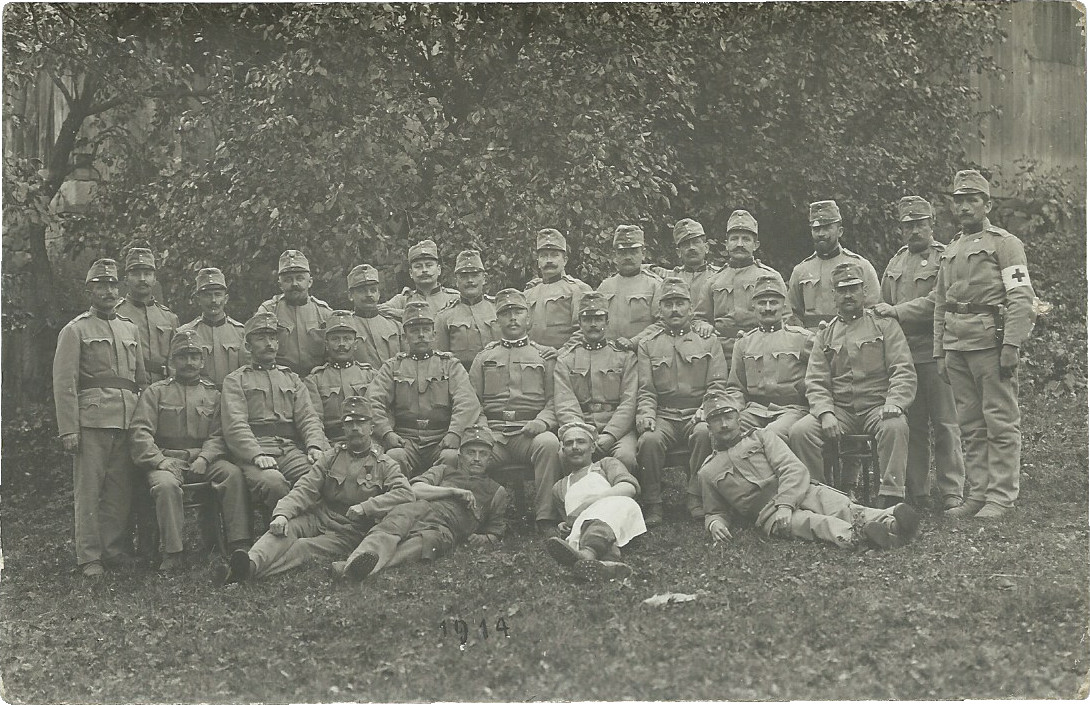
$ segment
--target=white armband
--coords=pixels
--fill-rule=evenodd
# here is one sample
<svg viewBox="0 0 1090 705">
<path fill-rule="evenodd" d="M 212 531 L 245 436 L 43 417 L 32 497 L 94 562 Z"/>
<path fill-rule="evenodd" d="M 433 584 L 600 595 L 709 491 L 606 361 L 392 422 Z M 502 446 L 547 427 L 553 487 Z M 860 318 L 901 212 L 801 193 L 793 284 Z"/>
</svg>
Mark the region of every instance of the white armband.
<svg viewBox="0 0 1090 705">
<path fill-rule="evenodd" d="M 1002 282 L 1006 291 L 1010 291 L 1016 287 L 1025 286 L 1031 286 L 1031 284 L 1027 266 L 1023 264 L 1018 264 L 1001 269 Z"/>
</svg>

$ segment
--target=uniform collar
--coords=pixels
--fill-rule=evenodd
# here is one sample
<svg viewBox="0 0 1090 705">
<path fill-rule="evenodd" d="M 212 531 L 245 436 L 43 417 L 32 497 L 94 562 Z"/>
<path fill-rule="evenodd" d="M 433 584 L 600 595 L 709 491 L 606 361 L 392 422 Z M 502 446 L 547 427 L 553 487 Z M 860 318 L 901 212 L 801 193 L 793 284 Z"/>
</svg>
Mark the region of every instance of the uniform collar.
<svg viewBox="0 0 1090 705">
<path fill-rule="evenodd" d="M 460 296 L 460 302 L 465 304 L 471 307 L 480 303 L 484 300 L 483 292 L 480 297 L 475 301 L 471 301 L 463 295 L 464 296 Z"/>
<path fill-rule="evenodd" d="M 596 343 L 592 343 L 588 341 L 584 341 L 582 345 L 585 349 L 593 351 L 595 350 L 599 350 L 607 346 L 608 344 L 607 340 L 603 338 L 603 339 Z"/>
<path fill-rule="evenodd" d="M 154 304 L 155 302 L 154 297 L 150 297 L 145 301 L 139 301 L 133 298 L 127 297 L 124 300 L 128 303 L 140 308 L 145 308 Z"/>
<path fill-rule="evenodd" d="M 523 336 L 522 338 L 515 340 L 509 340 L 505 338 L 501 338 L 500 341 L 501 345 L 506 348 L 519 348 L 527 346 L 529 342 L 528 336 Z"/>
<path fill-rule="evenodd" d="M 429 350 L 423 354 L 419 354 L 410 352 L 408 356 L 411 360 L 420 361 L 426 360 L 430 358 L 434 355 L 434 350 Z"/>
<path fill-rule="evenodd" d="M 353 366 L 355 360 L 350 360 L 340 363 L 331 361 L 327 363 L 330 368 L 337 369 L 347 369 Z"/>
<path fill-rule="evenodd" d="M 742 264 L 734 264 L 732 260 L 728 256 L 727 264 L 730 268 L 735 269 L 740 269 L 748 267 L 754 264 L 756 260 L 751 256 L 748 261 Z"/>
<path fill-rule="evenodd" d="M 274 362 L 267 365 L 263 365 L 256 362 L 252 362 L 251 365 L 254 369 L 266 371 L 270 371 L 276 368 L 276 363 Z"/>
<path fill-rule="evenodd" d="M 774 332 L 782 329 L 783 327 L 782 321 L 779 321 L 769 326 L 766 326 L 762 324 L 759 324 L 758 327 L 761 332 Z"/>
<path fill-rule="evenodd" d="M 682 337 L 692 331 L 691 323 L 683 327 L 677 331 L 672 330 L 668 326 L 664 326 L 665 333 L 673 337 Z"/>
<path fill-rule="evenodd" d="M 193 380 L 187 381 L 183 380 L 176 376 L 172 377 L 172 379 L 179 384 L 185 386 L 197 386 L 201 381 L 199 376 Z"/>
<path fill-rule="evenodd" d="M 96 308 L 92 307 L 91 310 L 91 314 L 103 320 L 111 320 L 115 319 L 117 315 L 116 310 L 112 309 L 109 311 L 102 311 Z"/>
<path fill-rule="evenodd" d="M 359 453 L 350 450 L 346 442 L 345 447 L 345 451 L 349 457 L 356 459 L 360 459 L 369 457 L 373 455 L 372 450 L 373 452 L 373 440 L 371 445 L 365 450 Z"/>
<path fill-rule="evenodd" d="M 690 268 L 683 265 L 680 269 L 685 272 L 693 274 L 701 273 L 707 271 L 708 268 L 707 263 L 705 263 L 695 268 Z"/>
<path fill-rule="evenodd" d="M 843 252 L 843 248 L 838 244 L 834 252 L 827 254 L 823 254 L 819 253 L 815 250 L 815 255 L 820 259 L 824 260 L 828 260 L 833 258 L 839 255 Z"/>
<path fill-rule="evenodd" d="M 863 316 L 863 311 L 858 314 L 850 317 L 846 317 L 838 313 L 836 318 L 845 323 L 849 323 L 855 320 L 857 320 Z"/>
<path fill-rule="evenodd" d="M 224 325 L 227 321 L 227 317 L 225 313 L 220 319 L 213 321 L 208 320 L 202 313 L 201 322 L 208 327 L 218 327 Z"/>
</svg>

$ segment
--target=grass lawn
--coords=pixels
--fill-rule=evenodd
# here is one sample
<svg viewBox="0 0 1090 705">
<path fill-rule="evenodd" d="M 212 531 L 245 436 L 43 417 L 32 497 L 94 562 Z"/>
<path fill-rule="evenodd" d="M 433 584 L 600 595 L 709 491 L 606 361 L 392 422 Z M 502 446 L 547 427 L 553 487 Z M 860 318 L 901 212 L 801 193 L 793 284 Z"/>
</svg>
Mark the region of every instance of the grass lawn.
<svg viewBox="0 0 1090 705">
<path fill-rule="evenodd" d="M 65 469 L 4 467 L 0 652 L 4 698 L 10 702 L 366 701 L 711 700 L 1057 698 L 1086 697 L 1090 650 L 1088 635 L 1087 400 L 1027 395 L 1023 402 L 1024 457 L 1020 508 L 1016 516 L 997 525 L 927 518 L 917 543 L 903 550 L 854 554 L 823 545 L 765 540 L 753 531 L 741 532 L 729 546 L 715 546 L 700 525 L 676 520 L 626 551 L 636 574 L 624 585 L 584 586 L 561 574 L 529 534 L 510 535 L 498 551 L 463 549 L 432 564 L 399 568 L 360 585 L 332 584 L 323 565 L 260 583 L 213 590 L 207 562 L 195 558 L 192 573 L 169 580 L 150 572 L 116 575 L 91 586 L 73 572 L 70 480 Z M 693 602 L 650 608 L 642 600 L 665 591 L 697 594 Z M 25 481 L 12 491 L 13 473 L 41 473 L 46 479 L 32 492 Z M 463 619 L 471 633 L 463 650 L 453 620 Z M 502 616 L 508 636 L 494 629 Z"/>
</svg>

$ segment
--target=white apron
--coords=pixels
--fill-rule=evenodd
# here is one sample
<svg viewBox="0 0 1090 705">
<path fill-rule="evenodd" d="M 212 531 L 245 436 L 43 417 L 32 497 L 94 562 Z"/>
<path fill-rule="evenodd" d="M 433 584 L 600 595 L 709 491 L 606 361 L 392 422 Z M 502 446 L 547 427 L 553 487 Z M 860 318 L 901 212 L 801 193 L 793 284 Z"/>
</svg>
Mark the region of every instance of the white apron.
<svg viewBox="0 0 1090 705">
<path fill-rule="evenodd" d="M 623 547 L 633 538 L 646 532 L 646 528 L 641 510 L 635 499 L 619 496 L 610 496 L 598 500 L 588 507 L 577 517 L 567 540 L 570 545 L 578 548 L 582 525 L 585 521 L 596 519 L 603 521 L 612 529 L 616 537 L 618 547 Z M 591 470 L 582 478 L 569 486 L 564 496 L 565 514 L 569 514 L 590 497 L 596 496 L 610 489 L 611 484 L 600 474 Z"/>
</svg>

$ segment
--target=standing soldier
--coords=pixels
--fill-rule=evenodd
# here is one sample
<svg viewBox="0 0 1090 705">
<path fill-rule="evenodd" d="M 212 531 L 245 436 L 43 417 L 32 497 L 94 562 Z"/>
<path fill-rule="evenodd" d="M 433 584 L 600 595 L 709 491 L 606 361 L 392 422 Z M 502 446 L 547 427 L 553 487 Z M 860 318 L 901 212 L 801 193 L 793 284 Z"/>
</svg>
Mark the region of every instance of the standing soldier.
<svg viewBox="0 0 1090 705">
<path fill-rule="evenodd" d="M 468 371 L 475 356 L 489 343 L 498 339 L 494 298 L 486 295 L 483 290 L 487 279 L 479 251 L 473 250 L 463 250 L 456 259 L 455 275 L 460 295 L 459 300 L 436 313 L 436 327 L 435 349 L 452 352 Z"/>
<path fill-rule="evenodd" d="M 727 227 L 727 264 L 710 278 L 701 294 L 693 293 L 695 317 L 713 325 L 720 339 L 724 356 L 728 363 L 732 360 L 735 342 L 742 333 L 757 327 L 759 318 L 752 299 L 757 279 L 763 277 L 774 277 L 786 289 L 779 273 L 755 259 L 754 253 L 759 246 L 757 221 L 747 210 L 735 210 L 729 217 Z"/>
<path fill-rule="evenodd" d="M 459 291 L 439 285 L 439 278 L 442 272 L 439 262 L 436 242 L 430 239 L 425 239 L 409 247 L 407 257 L 410 269 L 410 277 L 413 283 L 413 288 L 407 287 L 385 303 L 399 316 L 413 296 L 420 296 L 431 305 L 433 311 L 441 310 L 451 303 L 459 300 L 460 296 Z"/>
<path fill-rule="evenodd" d="M 598 288 L 599 292 L 604 295 L 609 303 L 609 326 L 606 332 L 607 338 L 618 341 L 625 349 L 632 349 L 631 339 L 639 334 L 654 321 L 654 313 L 652 306 L 657 288 L 662 282 L 662 278 L 642 266 L 644 257 L 644 232 L 640 227 L 631 225 L 618 225 L 613 236 L 614 257 L 617 273 L 603 280 Z"/>
<path fill-rule="evenodd" d="M 245 324 L 246 345 L 253 361 L 229 374 L 224 380 L 221 399 L 223 433 L 230 452 L 242 470 L 252 497 L 261 506 L 270 510 L 309 469 L 312 463 L 329 445 L 305 385 L 296 373 L 276 363 L 279 342 L 277 317 L 270 312 L 258 312 Z"/>
<path fill-rule="evenodd" d="M 288 249 L 281 255 L 278 268 L 278 283 L 282 293 L 262 303 L 257 311 L 273 313 L 277 318 L 280 328 L 279 350 L 276 362 L 302 377 L 325 360 L 325 345 L 321 332 L 322 325 L 332 310 L 327 303 L 310 295 L 309 291 L 313 281 L 308 259 L 301 251 Z"/>
<path fill-rule="evenodd" d="M 536 245 L 537 264 L 540 277 L 527 282 L 525 293 L 529 308 L 530 324 L 529 337 L 533 342 L 558 349 L 563 348 L 578 327 L 578 298 L 582 294 L 592 290 L 585 282 L 565 273 L 568 250 L 566 240 L 560 232 L 552 228 L 538 230 Z"/>
<path fill-rule="evenodd" d="M 883 302 L 873 307 L 876 315 L 895 318 L 900 324 L 909 344 L 917 376 L 917 391 L 915 400 L 905 412 L 910 431 L 906 477 L 907 499 L 920 509 L 927 503 L 930 493 L 931 450 L 929 424 L 934 433 L 937 479 L 944 509 L 951 509 L 962 504 L 965 471 L 953 395 L 949 385 L 940 379 L 934 357 L 934 289 L 944 246 L 933 238 L 931 203 L 918 196 L 906 196 L 898 202 L 899 229 L 906 244 L 894 255 L 883 274 L 882 293 Z"/>
<path fill-rule="evenodd" d="M 711 391 L 725 391 L 726 364 L 719 341 L 715 337 L 703 338 L 691 329 L 692 314 L 689 289 L 681 279 L 669 278 L 662 283 L 659 302 L 664 328 L 639 343 L 637 357 L 639 386 L 636 423 L 638 433 L 637 456 L 640 472 L 639 476 L 647 524 L 653 526 L 662 523 L 661 475 L 666 463 L 667 451 L 685 442 L 690 450 L 688 504 L 691 515 L 700 519 L 703 515 L 695 474 L 711 450 L 706 422 L 698 422 L 695 417 L 705 394 Z"/>
<path fill-rule="evenodd" d="M 313 405 L 324 427 L 326 438 L 331 441 L 343 439 L 342 412 L 343 400 L 348 396 L 366 396 L 368 386 L 376 372 L 368 365 L 354 360 L 352 356 L 358 339 L 358 332 L 353 323 L 353 316 L 350 311 L 338 310 L 330 313 L 323 330 L 327 351 L 327 362 L 313 369 L 305 381 Z"/>
<path fill-rule="evenodd" d="M 462 432 L 480 417 L 480 404 L 465 369 L 451 353 L 434 350 L 435 317 L 430 305 L 423 301 L 413 300 L 407 304 L 402 318 L 409 352 L 398 354 L 382 366 L 371 383 L 368 398 L 374 417 L 374 432 L 387 449 L 386 454 L 398 462 L 407 477 L 412 477 L 439 463 L 456 465 Z"/>
<path fill-rule="evenodd" d="M 611 456 L 621 461 L 631 473 L 636 471 L 635 413 L 638 384 L 636 356 L 633 352 L 625 350 L 605 338 L 608 316 L 606 299 L 599 292 L 588 292 L 579 300 L 581 343 L 562 352 L 556 362 L 554 373 L 554 406 L 558 424 L 583 423 L 593 426 L 596 430 L 593 450 L 596 456 Z"/>
<path fill-rule="evenodd" d="M 681 278 L 689 286 L 694 302 L 701 301 L 710 281 L 719 270 L 707 264 L 707 258 L 709 250 L 704 228 L 700 223 L 690 218 L 678 220 L 673 227 L 673 238 L 680 265 L 670 269 L 662 267 L 652 267 L 652 271 L 661 278 L 674 277 Z"/>
<path fill-rule="evenodd" d="M 64 450 L 74 456 L 73 473 L 76 559 L 85 577 L 100 577 L 104 566 L 125 565 L 132 561 L 126 533 L 134 475 L 127 434 L 137 403 L 138 385 L 145 383 L 144 362 L 137 325 L 115 313 L 118 296 L 117 261 L 101 258 L 93 263 L 85 278 L 92 308 L 66 325 L 59 334 L 53 368 L 53 384 L 58 430 Z"/>
<path fill-rule="evenodd" d="M 353 322 L 359 334 L 353 357 L 359 362 L 369 365 L 376 370 L 399 352 L 404 350 L 401 326 L 397 316 L 379 304 L 381 284 L 378 271 L 368 263 L 355 266 L 347 276 L 347 285 L 354 309 Z"/>
<path fill-rule="evenodd" d="M 134 247 L 128 251 L 125 261 L 125 274 L 127 293 L 117 304 L 117 313 L 133 322 L 139 331 L 141 347 L 149 383 L 166 378 L 169 374 L 167 367 L 171 339 L 179 323 L 177 315 L 153 298 L 153 288 L 156 282 L 156 263 L 151 249 Z"/>
<path fill-rule="evenodd" d="M 504 289 L 496 294 L 496 307 L 501 339 L 488 345 L 474 360 L 469 376 L 481 402 L 482 410 L 496 439 L 490 469 L 512 462 L 527 463 L 533 465 L 535 482 L 535 515 L 539 532 L 555 536 L 556 524 L 550 521 L 553 511 L 550 491 L 560 475 L 559 442 L 554 432 L 556 420 L 553 404 L 554 360 L 546 357 L 553 350 L 530 341 L 527 334 L 528 313 L 525 295 L 516 289 Z"/>
<path fill-rule="evenodd" d="M 990 184 L 977 170 L 967 170 L 958 172 L 954 179 L 953 210 L 963 229 L 943 254 L 937 281 L 934 320 L 934 351 L 940 376 L 951 383 L 964 445 L 968 495 L 965 504 L 947 511 L 951 517 L 993 519 L 1007 515 L 1018 498 L 1021 448 L 1020 413 L 1017 401 L 1019 347 L 1030 335 L 1034 321 L 1034 292 L 1030 280 L 1022 241 L 1007 231 L 991 224 L 986 215 L 991 211 Z"/>
<path fill-rule="evenodd" d="M 870 262 L 839 244 L 844 230 L 838 205 L 832 200 L 810 203 L 809 219 L 815 252 L 795 266 L 790 277 L 788 288 L 788 301 L 793 313 L 804 326 L 816 332 L 820 323 L 827 322 L 836 317 L 837 310 L 832 283 L 832 272 L 839 265 L 846 262 L 854 263 L 862 269 L 864 304 L 869 307 L 880 302 L 880 288 L 876 272 Z"/>
<path fill-rule="evenodd" d="M 202 314 L 190 322 L 179 327 L 178 331 L 192 330 L 196 333 L 197 339 L 205 354 L 204 376 L 219 388 L 226 375 L 249 362 L 249 355 L 245 348 L 244 325 L 226 314 L 225 307 L 229 300 L 224 274 L 217 268 L 203 268 L 197 273 L 195 295 Z"/>
<path fill-rule="evenodd" d="M 183 483 L 209 481 L 220 497 L 226 536 L 231 550 L 247 546 L 252 537 L 245 482 L 240 469 L 225 459 L 227 450 L 220 428 L 220 393 L 216 385 L 201 376 L 204 360 L 204 351 L 195 330 L 176 332 L 171 345 L 171 363 L 176 373 L 173 377 L 152 384 L 141 394 L 131 426 L 131 456 L 137 467 L 147 471 L 146 480 L 154 501 L 164 555 L 159 570 L 175 573 L 183 568 Z M 216 516 L 208 519 L 219 522 L 222 517 Z"/>
<path fill-rule="evenodd" d="M 791 426 L 808 414 L 805 375 L 814 342 L 814 334 L 804 328 L 783 323 L 786 292 L 782 278 L 777 274 L 760 276 L 753 288 L 751 300 L 758 317 L 758 326 L 741 337 L 733 347 L 733 359 L 728 376 L 727 389 L 731 392 L 740 392 L 746 402 L 740 413 L 740 421 L 743 432 L 758 428 L 768 428 L 787 442 Z"/>
<path fill-rule="evenodd" d="M 845 433 L 870 433 L 876 436 L 882 477 L 879 493 L 879 507 L 891 507 L 903 501 L 909 429 L 903 414 L 915 397 L 916 377 L 908 344 L 899 325 L 893 320 L 876 316 L 864 307 L 864 274 L 858 263 L 844 262 L 833 271 L 833 284 L 836 293 L 838 316 L 816 335 L 815 354 L 811 355 L 806 374 L 807 397 L 810 404 L 810 413 L 790 429 L 791 447 L 807 467 L 812 478 L 820 482 L 825 481 L 822 451 L 825 442 L 837 440 Z"/>
</svg>

